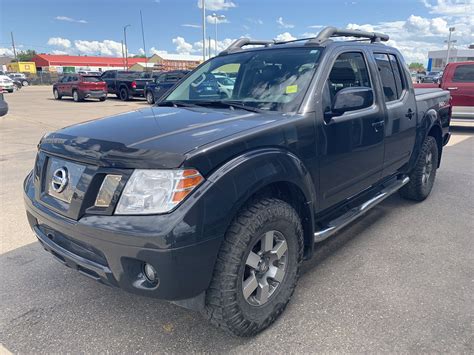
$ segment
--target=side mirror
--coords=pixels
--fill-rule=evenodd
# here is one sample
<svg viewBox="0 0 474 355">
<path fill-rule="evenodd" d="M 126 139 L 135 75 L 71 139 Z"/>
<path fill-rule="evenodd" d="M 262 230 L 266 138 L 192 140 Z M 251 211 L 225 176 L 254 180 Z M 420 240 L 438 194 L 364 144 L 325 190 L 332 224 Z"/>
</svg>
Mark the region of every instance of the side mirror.
<svg viewBox="0 0 474 355">
<path fill-rule="evenodd" d="M 334 98 L 334 103 L 331 112 L 332 116 L 339 116 L 348 111 L 353 111 L 369 107 L 372 105 L 374 96 L 372 88 L 364 87 L 350 87 L 339 90 L 336 94 Z"/>
</svg>

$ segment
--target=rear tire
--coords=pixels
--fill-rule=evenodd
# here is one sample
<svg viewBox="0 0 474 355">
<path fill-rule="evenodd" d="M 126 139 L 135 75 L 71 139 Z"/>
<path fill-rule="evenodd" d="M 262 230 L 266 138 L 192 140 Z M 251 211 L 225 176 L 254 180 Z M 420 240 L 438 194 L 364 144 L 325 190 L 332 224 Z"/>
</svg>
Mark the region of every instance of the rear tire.
<svg viewBox="0 0 474 355">
<path fill-rule="evenodd" d="M 146 99 L 149 104 L 151 105 L 155 103 L 154 97 L 152 92 L 151 91 L 147 91 L 146 95 Z"/>
<path fill-rule="evenodd" d="M 22 81 L 22 86 L 26 86 L 25 87 L 29 85 L 29 82 L 25 80 Z"/>
<path fill-rule="evenodd" d="M 73 95 L 73 99 L 75 102 L 79 102 L 83 100 L 82 99 L 80 96 L 78 91 L 76 90 L 75 89 L 72 93 Z"/>
<path fill-rule="evenodd" d="M 103 102 L 106 101 L 106 97 L 102 97 L 98 99 L 100 100 L 99 101 Z"/>
<path fill-rule="evenodd" d="M 303 256 L 303 230 L 299 216 L 291 206 L 281 200 L 270 198 L 264 198 L 253 202 L 242 208 L 228 229 L 217 259 L 211 284 L 206 294 L 205 316 L 215 325 L 234 335 L 243 336 L 252 336 L 271 325 L 284 310 L 292 295 L 296 285 Z"/>
<path fill-rule="evenodd" d="M 409 174 L 410 182 L 400 189 L 400 195 L 407 199 L 417 201 L 423 201 L 428 197 L 433 187 L 436 175 L 438 164 L 438 146 L 435 138 L 431 136 L 427 136 L 423 144 L 413 171 Z"/>
<path fill-rule="evenodd" d="M 56 89 L 54 89 L 53 92 L 54 98 L 57 100 L 61 100 L 62 96 L 60 95 L 58 90 Z"/>
<path fill-rule="evenodd" d="M 130 96 L 127 88 L 123 87 L 122 87 L 119 92 L 119 98 L 123 101 L 128 101 L 130 100 Z"/>
</svg>

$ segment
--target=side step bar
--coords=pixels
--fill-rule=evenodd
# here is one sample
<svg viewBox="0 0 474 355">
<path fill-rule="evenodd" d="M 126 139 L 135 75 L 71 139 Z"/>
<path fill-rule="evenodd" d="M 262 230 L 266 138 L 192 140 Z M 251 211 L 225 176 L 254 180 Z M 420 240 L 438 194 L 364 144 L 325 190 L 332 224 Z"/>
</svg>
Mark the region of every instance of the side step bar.
<svg viewBox="0 0 474 355">
<path fill-rule="evenodd" d="M 371 199 L 358 206 L 353 208 L 339 217 L 329 222 L 327 226 L 321 230 L 314 233 L 314 242 L 320 242 L 326 239 L 352 222 L 377 205 L 409 182 L 409 177 L 404 177 L 403 179 L 399 179 L 387 186 Z"/>
</svg>

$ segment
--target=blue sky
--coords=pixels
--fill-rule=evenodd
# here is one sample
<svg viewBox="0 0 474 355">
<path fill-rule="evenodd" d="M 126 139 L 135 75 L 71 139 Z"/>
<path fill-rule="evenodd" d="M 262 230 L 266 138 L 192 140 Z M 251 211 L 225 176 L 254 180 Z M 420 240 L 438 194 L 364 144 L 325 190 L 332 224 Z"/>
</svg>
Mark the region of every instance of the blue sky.
<svg viewBox="0 0 474 355">
<path fill-rule="evenodd" d="M 0 40 L 0 54 L 7 54 L 11 51 L 10 31 L 14 31 L 15 39 L 20 49 L 33 48 L 39 52 L 99 55 L 120 55 L 120 43 L 123 34 L 122 29 L 125 24 L 132 24 L 127 33 L 130 54 L 142 53 L 142 45 L 139 10 L 143 12 L 148 53 L 162 51 L 195 54 L 199 55 L 202 47 L 201 22 L 201 11 L 197 0 L 66 0 L 0 0 L 1 25 Z M 474 0 L 401 0 L 397 1 L 345 0 L 318 1 L 314 0 L 205 0 L 210 14 L 215 12 L 226 17 L 218 27 L 219 35 L 218 47 L 222 49 L 235 39 L 244 36 L 266 39 L 277 38 L 289 39 L 317 33 L 321 26 L 331 25 L 388 32 L 392 39 L 391 44 L 399 47 L 408 61 L 424 61 L 428 50 L 443 48 L 448 26 L 455 25 L 459 47 L 474 43 L 473 32 Z M 214 24 L 208 24 L 208 34 L 214 37 Z"/>
</svg>

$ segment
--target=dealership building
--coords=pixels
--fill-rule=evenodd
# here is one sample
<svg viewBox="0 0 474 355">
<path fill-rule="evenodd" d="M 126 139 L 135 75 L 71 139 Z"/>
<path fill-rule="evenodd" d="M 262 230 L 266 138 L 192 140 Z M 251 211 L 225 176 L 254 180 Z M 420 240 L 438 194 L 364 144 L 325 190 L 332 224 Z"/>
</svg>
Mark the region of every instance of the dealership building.
<svg viewBox="0 0 474 355">
<path fill-rule="evenodd" d="M 428 60 L 427 71 L 442 71 L 446 65 L 447 54 L 448 55 L 447 50 L 439 50 L 435 51 L 428 51 Z M 449 55 L 449 62 L 453 62 L 474 61 L 474 45 L 470 45 L 467 49 L 457 48 L 451 48 Z"/>
<path fill-rule="evenodd" d="M 162 70 L 166 71 L 184 69 L 192 69 L 201 63 L 201 56 L 174 54 L 156 54 L 149 58 L 128 58 L 128 67 L 124 58 L 118 57 L 84 56 L 62 55 L 38 54 L 31 61 L 35 63 L 37 71 L 44 72 L 67 73 L 75 73 L 79 71 L 102 71 L 115 69 L 120 70 L 125 69 L 143 71 L 146 69 L 151 70 Z"/>
</svg>

